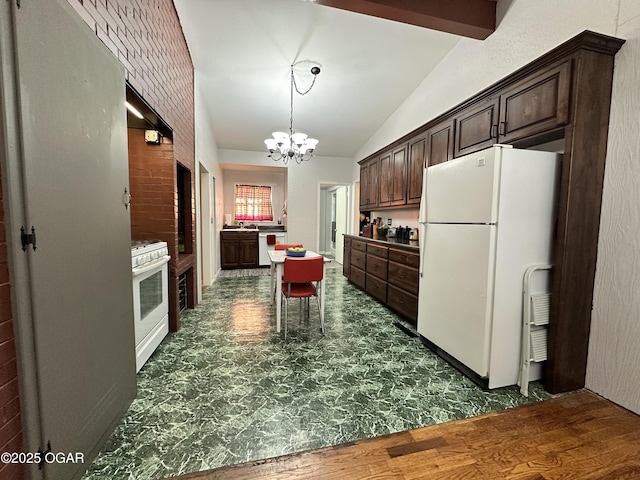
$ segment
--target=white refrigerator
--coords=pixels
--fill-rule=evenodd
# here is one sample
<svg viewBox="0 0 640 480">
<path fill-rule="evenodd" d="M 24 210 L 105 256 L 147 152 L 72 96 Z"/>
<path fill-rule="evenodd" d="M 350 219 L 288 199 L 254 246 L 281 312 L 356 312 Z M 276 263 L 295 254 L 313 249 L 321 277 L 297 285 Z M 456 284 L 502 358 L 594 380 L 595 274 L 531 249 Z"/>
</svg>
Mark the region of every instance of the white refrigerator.
<svg viewBox="0 0 640 480">
<path fill-rule="evenodd" d="M 557 189 L 560 154 L 516 149 L 509 146 L 497 145 L 488 149 L 427 168 L 425 172 L 420 215 L 421 263 L 417 330 L 425 344 L 456 365 L 473 379 L 485 387 L 494 388 L 516 384 L 520 370 L 523 294 L 523 275 L 529 266 L 551 262 L 557 200 Z M 530 380 L 540 378 L 541 368 L 531 370 Z"/>
</svg>

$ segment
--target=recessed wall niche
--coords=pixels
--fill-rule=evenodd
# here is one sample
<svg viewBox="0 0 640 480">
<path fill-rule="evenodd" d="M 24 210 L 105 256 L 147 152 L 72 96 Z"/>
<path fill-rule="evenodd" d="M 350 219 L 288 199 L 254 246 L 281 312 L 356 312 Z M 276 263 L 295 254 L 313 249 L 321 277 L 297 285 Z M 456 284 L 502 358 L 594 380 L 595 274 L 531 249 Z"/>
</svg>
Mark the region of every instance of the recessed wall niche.
<svg viewBox="0 0 640 480">
<path fill-rule="evenodd" d="M 178 241 L 178 251 L 179 255 L 192 253 L 193 240 L 192 235 L 193 215 L 191 174 L 190 170 L 185 167 L 181 164 L 177 162 L 177 219 Z"/>
</svg>

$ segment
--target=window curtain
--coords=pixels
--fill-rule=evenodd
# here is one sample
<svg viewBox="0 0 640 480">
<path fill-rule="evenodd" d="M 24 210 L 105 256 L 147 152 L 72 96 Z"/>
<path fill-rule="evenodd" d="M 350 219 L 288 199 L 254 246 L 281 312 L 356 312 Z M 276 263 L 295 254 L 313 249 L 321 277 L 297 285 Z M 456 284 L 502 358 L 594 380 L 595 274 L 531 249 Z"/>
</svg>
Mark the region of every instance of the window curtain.
<svg viewBox="0 0 640 480">
<path fill-rule="evenodd" d="M 235 219 L 241 221 L 273 221 L 273 216 L 271 186 L 264 186 L 236 184 L 235 205 Z"/>
</svg>

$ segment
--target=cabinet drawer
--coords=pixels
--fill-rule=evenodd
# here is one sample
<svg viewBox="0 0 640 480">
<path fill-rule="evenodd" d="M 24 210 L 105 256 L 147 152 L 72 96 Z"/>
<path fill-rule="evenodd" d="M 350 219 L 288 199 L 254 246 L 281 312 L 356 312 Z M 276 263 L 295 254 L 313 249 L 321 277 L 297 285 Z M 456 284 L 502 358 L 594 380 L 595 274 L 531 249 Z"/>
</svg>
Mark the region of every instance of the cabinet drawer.
<svg viewBox="0 0 640 480">
<path fill-rule="evenodd" d="M 362 252 L 355 250 L 352 249 L 351 254 L 351 265 L 361 269 L 361 270 L 365 270 L 366 262 L 366 254 Z"/>
<path fill-rule="evenodd" d="M 377 245 L 371 243 L 367 245 L 367 253 L 381 258 L 387 259 L 388 257 L 388 247 Z"/>
<path fill-rule="evenodd" d="M 415 327 L 417 321 L 418 303 L 418 297 L 392 285 L 388 285 L 388 289 L 387 302 L 388 306 L 403 316 L 410 320 Z"/>
<path fill-rule="evenodd" d="M 366 275 L 366 292 L 383 303 L 387 303 L 387 285 L 386 281 L 384 281 L 368 273 Z"/>
<path fill-rule="evenodd" d="M 357 286 L 364 290 L 365 288 L 365 272 L 362 270 L 352 265 L 350 271 L 350 275 L 349 279 Z"/>
<path fill-rule="evenodd" d="M 419 268 L 420 262 L 420 258 L 419 254 L 401 250 L 389 249 L 389 260 L 411 267 L 415 268 Z"/>
<path fill-rule="evenodd" d="M 366 272 L 386 282 L 387 278 L 388 260 L 377 257 L 371 254 L 367 254 Z"/>
<path fill-rule="evenodd" d="M 390 261 L 388 267 L 388 282 L 412 294 L 417 295 L 419 286 L 419 273 L 418 269 Z"/>
<path fill-rule="evenodd" d="M 352 250 L 356 250 L 364 252 L 366 252 L 367 244 L 366 242 L 358 240 L 352 240 L 351 242 L 351 246 Z"/>
</svg>

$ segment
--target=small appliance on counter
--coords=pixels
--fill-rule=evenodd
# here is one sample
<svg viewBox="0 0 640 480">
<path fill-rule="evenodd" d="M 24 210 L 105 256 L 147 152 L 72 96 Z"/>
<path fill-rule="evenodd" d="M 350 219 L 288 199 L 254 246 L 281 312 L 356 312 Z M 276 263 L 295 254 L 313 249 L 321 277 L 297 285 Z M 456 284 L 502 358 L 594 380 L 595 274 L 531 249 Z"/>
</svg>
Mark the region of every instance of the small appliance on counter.
<svg viewBox="0 0 640 480">
<path fill-rule="evenodd" d="M 395 234 L 396 242 L 409 244 L 411 233 L 411 227 L 406 227 L 398 226 L 395 230 Z"/>
</svg>

